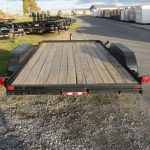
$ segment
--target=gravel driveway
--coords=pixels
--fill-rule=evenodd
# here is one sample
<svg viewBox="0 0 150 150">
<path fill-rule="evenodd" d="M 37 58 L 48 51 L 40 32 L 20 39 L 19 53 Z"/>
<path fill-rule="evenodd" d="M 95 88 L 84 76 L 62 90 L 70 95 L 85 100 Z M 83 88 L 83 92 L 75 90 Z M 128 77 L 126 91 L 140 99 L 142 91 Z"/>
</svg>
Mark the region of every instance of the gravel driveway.
<svg viewBox="0 0 150 150">
<path fill-rule="evenodd" d="M 150 107 L 149 86 L 144 88 L 147 90 L 144 97 L 139 94 L 134 95 L 124 94 L 119 95 L 114 93 L 110 94 L 104 94 L 92 95 L 85 97 L 75 97 L 67 96 L 69 97 L 57 96 L 7 96 L 1 93 L 0 100 L 0 150 L 49 150 L 120 150 L 150 150 Z"/>
<path fill-rule="evenodd" d="M 117 149 L 133 149 L 150 150 L 150 116 L 149 101 L 144 100 L 141 95 L 117 94 L 100 94 L 86 97 L 73 97 L 51 96 L 24 96 L 12 97 L 2 96 L 1 99 L 0 124 L 0 149 L 27 149 L 25 150 L 34 149 L 54 149 L 59 150 L 88 149 L 95 150 L 104 149 L 108 150 Z"/>
</svg>

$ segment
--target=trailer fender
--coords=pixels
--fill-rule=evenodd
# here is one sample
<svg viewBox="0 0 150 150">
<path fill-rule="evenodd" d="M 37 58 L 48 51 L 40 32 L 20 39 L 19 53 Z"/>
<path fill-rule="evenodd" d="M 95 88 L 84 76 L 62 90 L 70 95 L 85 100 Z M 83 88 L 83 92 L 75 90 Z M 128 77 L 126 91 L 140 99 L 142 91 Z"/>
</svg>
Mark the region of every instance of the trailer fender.
<svg viewBox="0 0 150 150">
<path fill-rule="evenodd" d="M 125 68 L 130 69 L 130 70 L 135 72 L 138 73 L 138 67 L 136 58 L 134 52 L 128 48 L 123 45 L 119 43 L 112 43 L 110 46 L 110 48 L 108 48 L 109 52 L 122 64 Z"/>
<path fill-rule="evenodd" d="M 9 76 L 10 75 L 13 74 L 22 62 L 32 53 L 34 49 L 32 45 L 30 44 L 26 44 L 22 45 L 14 49 L 12 53 L 10 54 L 8 62 L 8 68 L 7 72 Z"/>
</svg>

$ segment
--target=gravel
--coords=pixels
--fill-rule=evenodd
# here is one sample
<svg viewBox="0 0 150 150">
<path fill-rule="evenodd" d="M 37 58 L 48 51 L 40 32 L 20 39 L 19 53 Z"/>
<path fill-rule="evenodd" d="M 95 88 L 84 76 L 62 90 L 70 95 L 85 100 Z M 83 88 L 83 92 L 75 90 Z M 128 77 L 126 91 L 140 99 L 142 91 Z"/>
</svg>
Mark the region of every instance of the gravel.
<svg viewBox="0 0 150 150">
<path fill-rule="evenodd" d="M 149 111 L 150 101 L 143 99 L 142 95 L 116 94 L 100 94 L 98 95 L 93 95 L 85 97 L 75 97 L 67 96 L 69 97 L 57 96 L 13 96 L 9 97 L 4 95 L 0 97 L 1 108 L 0 115 L 0 149 L 11 149 L 18 150 L 22 149 L 29 150 L 45 149 L 62 150 L 84 150 L 97 150 L 102 149 L 106 150 L 119 149 L 133 149 L 150 150 L 150 109 Z"/>
</svg>

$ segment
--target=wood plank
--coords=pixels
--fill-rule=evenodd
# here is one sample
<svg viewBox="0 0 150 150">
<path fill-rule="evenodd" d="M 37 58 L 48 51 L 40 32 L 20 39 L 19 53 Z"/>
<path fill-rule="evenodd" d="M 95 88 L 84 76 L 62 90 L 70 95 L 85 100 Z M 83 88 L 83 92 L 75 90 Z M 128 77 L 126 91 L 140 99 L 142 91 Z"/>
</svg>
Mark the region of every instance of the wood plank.
<svg viewBox="0 0 150 150">
<path fill-rule="evenodd" d="M 63 51 L 62 43 L 55 43 L 57 46 L 56 54 L 55 55 L 51 70 L 50 71 L 47 81 L 47 84 L 57 84 L 58 82 L 60 69 L 62 56 L 62 49 Z"/>
<path fill-rule="evenodd" d="M 88 42 L 84 42 L 82 45 L 83 47 L 83 51 L 85 54 L 87 60 L 89 64 L 89 66 L 91 70 L 93 76 L 96 84 L 100 83 L 104 83 L 102 78 L 96 66 L 96 65 L 93 60 L 92 57 L 91 53 L 88 51 L 90 51 L 89 47 L 90 49 L 90 45 L 85 44 Z"/>
<path fill-rule="evenodd" d="M 58 84 L 66 84 L 67 82 L 67 72 L 68 70 L 67 71 L 68 67 L 67 69 L 68 65 L 67 62 L 68 64 L 68 51 L 67 44 L 66 43 L 62 43 L 63 50 L 61 64 L 59 77 Z"/>
<path fill-rule="evenodd" d="M 54 43 L 53 43 L 51 48 L 49 45 L 50 50 L 47 58 L 46 59 L 46 60 L 43 66 L 37 79 L 36 84 L 46 84 L 49 73 L 52 66 L 56 51 L 57 47 L 58 46 Z"/>
<path fill-rule="evenodd" d="M 85 77 L 82 64 L 81 59 L 80 57 L 81 53 L 76 43 L 73 43 L 73 49 L 75 62 L 76 74 L 77 82 L 76 80 L 77 84 L 86 84 L 87 83 Z"/>
<path fill-rule="evenodd" d="M 102 62 L 101 61 L 93 49 L 95 48 L 90 44 L 92 43 L 86 43 L 86 44 L 88 47 L 89 54 L 90 54 L 98 70 L 100 75 L 101 75 L 101 77 L 104 83 L 109 84 L 114 83 L 114 82 L 113 78 L 112 78 Z"/>
<path fill-rule="evenodd" d="M 113 65 L 120 74 L 122 77 L 123 78 L 125 79 L 127 83 L 137 83 L 135 80 L 128 72 L 114 57 L 106 50 L 102 47 L 101 50 L 103 53 L 107 58 Z"/>
<path fill-rule="evenodd" d="M 41 55 L 41 56 L 36 63 L 29 74 L 25 82 L 23 83 L 26 84 L 35 84 L 36 81 L 39 75 L 39 73 L 40 73 L 43 66 L 47 58 L 49 53 L 52 46 L 52 43 L 47 43 L 47 47 L 44 49 L 42 54 Z"/>
<path fill-rule="evenodd" d="M 67 45 L 68 53 L 68 69 L 67 80 L 67 84 L 76 84 L 76 75 L 75 64 L 74 55 L 73 48 L 73 44 L 71 43 L 67 43 L 69 44 L 65 44 Z"/>
<path fill-rule="evenodd" d="M 122 78 L 122 76 L 120 74 L 112 64 L 109 59 L 105 58 L 107 57 L 102 53 L 102 50 L 103 46 L 98 43 L 97 42 L 95 46 L 95 44 L 92 45 L 96 48 L 94 49 L 96 53 L 99 57 L 103 63 L 105 67 L 112 77 L 114 79 L 115 83 L 126 83 L 126 80 Z"/>
<path fill-rule="evenodd" d="M 95 82 L 94 78 L 93 77 L 92 73 L 87 60 L 86 57 L 84 50 L 82 46 L 82 43 L 77 43 L 78 47 L 77 45 L 77 49 L 79 49 L 80 53 L 80 58 L 82 63 L 84 74 L 88 85 L 89 84 L 94 84 Z"/>
<path fill-rule="evenodd" d="M 47 44 L 46 43 L 42 43 L 39 47 L 35 53 L 32 57 L 24 67 L 17 77 L 13 83 L 14 85 L 17 84 L 24 84 L 24 83 L 33 67 L 40 58 L 41 54 L 42 54 L 44 49 L 46 48 Z"/>
</svg>

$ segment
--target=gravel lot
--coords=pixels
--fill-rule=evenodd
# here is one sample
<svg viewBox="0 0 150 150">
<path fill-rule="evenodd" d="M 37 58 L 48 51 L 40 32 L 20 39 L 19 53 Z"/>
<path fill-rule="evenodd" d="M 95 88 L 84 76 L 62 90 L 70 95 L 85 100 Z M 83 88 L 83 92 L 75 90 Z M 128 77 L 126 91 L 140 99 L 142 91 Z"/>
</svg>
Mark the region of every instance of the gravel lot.
<svg viewBox="0 0 150 150">
<path fill-rule="evenodd" d="M 149 102 L 144 100 L 140 95 L 135 95 L 123 94 L 119 95 L 115 94 L 107 95 L 109 94 L 98 95 L 83 97 L 72 97 L 50 96 L 41 96 L 9 97 L 5 96 L 1 97 L 3 103 L 1 106 L 0 119 L 0 149 L 55 149 L 59 150 L 66 149 L 70 150 L 77 149 L 91 149 L 95 150 L 104 149 L 133 149 L 150 150 L 150 115 Z"/>
<path fill-rule="evenodd" d="M 129 94 L 106 94 L 92 95 L 85 97 L 79 97 L 47 96 L 7 96 L 1 92 L 0 101 L 0 149 L 5 150 L 43 150 L 47 149 L 56 150 L 115 150 L 150 150 L 150 94 L 149 96 L 150 86 L 145 86 L 146 91 L 142 97 L 139 93 L 135 95 Z M 106 37 L 100 35 L 95 36 L 94 27 L 97 26 L 93 24 L 93 28 L 91 26 L 92 22 L 95 18 L 86 17 L 84 18 L 80 18 L 81 23 L 79 29 L 80 33 L 73 33 L 73 38 L 93 38 L 101 38 L 106 39 Z M 136 52 L 140 64 L 141 72 L 148 73 L 150 70 L 148 65 L 143 68 L 144 62 L 147 58 L 146 54 L 150 57 L 148 49 L 143 49 L 144 53 L 140 59 L 140 48 L 143 46 L 148 47 L 150 43 L 142 41 L 143 45 L 139 46 L 139 48 Z M 133 40 L 121 39 L 124 43 L 133 44 L 136 44 L 137 49 L 140 41 L 136 43 Z M 81 33 L 81 29 L 85 29 L 88 25 L 92 29 L 89 32 L 93 30 L 93 34 L 91 33 Z M 117 40 L 116 37 L 112 37 L 108 40 Z M 106 28 L 105 24 L 101 24 L 101 28 Z M 109 19 L 106 23 L 108 23 Z"/>
</svg>

